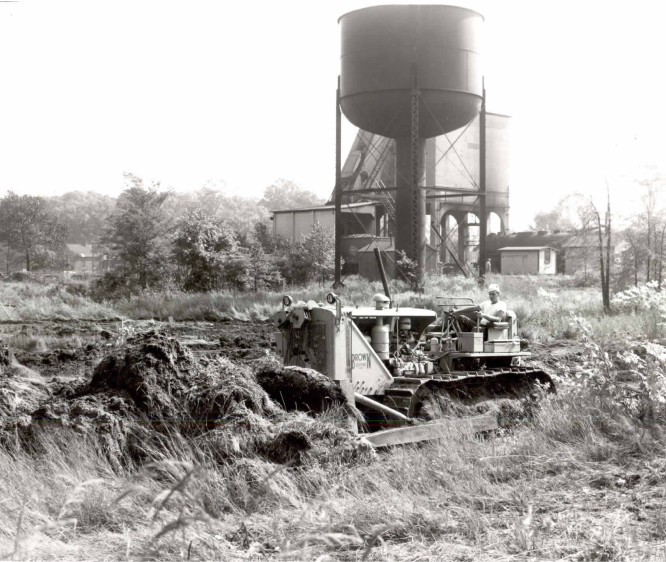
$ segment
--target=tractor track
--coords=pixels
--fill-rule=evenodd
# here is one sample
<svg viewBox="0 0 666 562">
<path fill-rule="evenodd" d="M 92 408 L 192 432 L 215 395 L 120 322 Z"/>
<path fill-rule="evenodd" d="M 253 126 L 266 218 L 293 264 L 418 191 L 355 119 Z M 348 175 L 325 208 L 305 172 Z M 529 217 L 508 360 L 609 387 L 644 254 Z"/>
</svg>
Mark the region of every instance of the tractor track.
<svg viewBox="0 0 666 562">
<path fill-rule="evenodd" d="M 537 383 L 548 386 L 554 390 L 554 384 L 549 375 L 541 369 L 529 367 L 509 367 L 451 373 L 445 373 L 414 377 L 395 377 L 393 386 L 386 390 L 382 403 L 409 417 L 418 417 L 421 403 L 433 393 L 445 396 L 454 403 L 470 404 L 483 400 L 491 400 L 525 398 L 531 393 Z"/>
</svg>

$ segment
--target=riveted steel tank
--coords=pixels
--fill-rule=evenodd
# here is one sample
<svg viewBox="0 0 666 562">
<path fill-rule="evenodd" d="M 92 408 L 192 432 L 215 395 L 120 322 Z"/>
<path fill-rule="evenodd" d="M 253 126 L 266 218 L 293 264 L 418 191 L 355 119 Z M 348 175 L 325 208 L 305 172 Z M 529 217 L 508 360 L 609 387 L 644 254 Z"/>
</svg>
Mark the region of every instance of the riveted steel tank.
<svg viewBox="0 0 666 562">
<path fill-rule="evenodd" d="M 419 137 L 428 138 L 452 131 L 466 125 L 479 113 L 482 101 L 482 74 L 480 65 L 479 40 L 483 17 L 475 11 L 460 7 L 436 5 L 385 5 L 366 8 L 350 12 L 340 17 L 341 33 L 341 108 L 348 120 L 363 130 L 393 138 L 408 137 L 411 129 L 410 97 L 416 72 L 419 91 L 424 103 L 420 110 Z"/>
</svg>

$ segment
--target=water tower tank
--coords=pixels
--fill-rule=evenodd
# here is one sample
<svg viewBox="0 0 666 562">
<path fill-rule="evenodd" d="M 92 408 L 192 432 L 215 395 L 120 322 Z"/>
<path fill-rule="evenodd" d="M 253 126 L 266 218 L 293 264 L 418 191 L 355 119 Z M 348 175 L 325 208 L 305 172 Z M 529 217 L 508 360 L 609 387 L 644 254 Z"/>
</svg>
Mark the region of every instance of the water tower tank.
<svg viewBox="0 0 666 562">
<path fill-rule="evenodd" d="M 479 57 L 479 38 L 483 17 L 475 11 L 453 6 L 425 5 L 387 5 L 361 9 L 347 13 L 338 20 L 341 26 L 341 65 L 340 106 L 346 117 L 360 129 L 396 139 L 396 196 L 395 247 L 417 262 L 421 270 L 425 270 L 426 248 L 425 191 L 419 189 L 425 185 L 425 139 L 447 133 L 466 125 L 479 114 L 483 96 L 482 76 Z M 418 91 L 418 138 L 412 140 L 412 101 Z M 414 187 L 423 194 L 415 197 Z"/>
<path fill-rule="evenodd" d="M 482 77 L 479 54 L 479 38 L 483 17 L 475 11 L 460 7 L 433 5 L 387 5 L 361 9 L 347 13 L 339 19 L 341 29 L 341 108 L 347 118 L 355 125 L 364 130 L 392 138 L 408 137 L 411 129 L 410 96 L 413 85 L 413 72 L 418 73 L 418 86 L 422 97 L 428 108 L 420 110 L 419 137 L 428 138 L 450 132 L 467 124 L 479 113 L 482 101 Z"/>
</svg>

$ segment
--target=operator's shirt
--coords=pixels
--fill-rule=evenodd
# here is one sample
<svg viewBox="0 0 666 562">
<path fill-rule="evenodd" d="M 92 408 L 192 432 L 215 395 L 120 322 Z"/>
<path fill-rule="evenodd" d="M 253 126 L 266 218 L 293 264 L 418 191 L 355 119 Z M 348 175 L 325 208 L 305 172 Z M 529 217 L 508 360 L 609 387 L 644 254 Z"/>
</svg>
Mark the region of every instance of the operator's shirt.
<svg viewBox="0 0 666 562">
<path fill-rule="evenodd" d="M 479 304 L 482 313 L 497 317 L 501 317 L 507 312 L 507 307 L 504 301 L 498 300 L 498 302 L 494 304 L 489 300 L 487 300 Z M 490 323 L 487 319 L 481 319 L 480 324 L 485 326 Z"/>
</svg>

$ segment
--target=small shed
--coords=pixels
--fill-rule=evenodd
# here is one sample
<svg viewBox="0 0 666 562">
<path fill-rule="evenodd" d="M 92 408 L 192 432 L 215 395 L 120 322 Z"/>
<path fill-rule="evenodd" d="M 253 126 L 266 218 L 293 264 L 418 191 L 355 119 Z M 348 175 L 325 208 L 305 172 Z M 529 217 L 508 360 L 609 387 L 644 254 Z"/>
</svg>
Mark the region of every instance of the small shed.
<svg viewBox="0 0 666 562">
<path fill-rule="evenodd" d="M 501 257 L 501 274 L 556 274 L 557 270 L 556 257 L 556 250 L 549 246 L 525 246 L 523 247 L 505 247 L 497 249 Z"/>
</svg>

